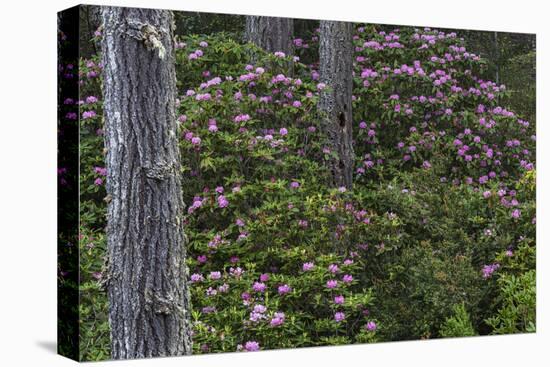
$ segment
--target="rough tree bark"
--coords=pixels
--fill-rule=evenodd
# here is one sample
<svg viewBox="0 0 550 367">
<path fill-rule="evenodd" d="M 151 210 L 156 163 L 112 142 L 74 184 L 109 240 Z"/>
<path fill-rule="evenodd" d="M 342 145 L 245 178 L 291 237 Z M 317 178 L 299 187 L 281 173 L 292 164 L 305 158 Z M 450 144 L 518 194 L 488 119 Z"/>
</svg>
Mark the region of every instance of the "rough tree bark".
<svg viewBox="0 0 550 367">
<path fill-rule="evenodd" d="M 293 19 L 289 18 L 270 17 L 262 16 L 246 16 L 245 40 L 254 44 L 270 52 L 275 52 L 279 51 L 283 52 L 287 55 L 293 55 L 293 45 L 292 40 L 294 29 Z"/>
<path fill-rule="evenodd" d="M 181 193 L 180 159 L 176 134 L 175 102 L 176 86 L 173 46 L 173 14 L 167 11 L 131 8 L 103 7 L 104 36 L 102 43 L 104 70 L 104 109 L 106 125 L 105 134 L 108 201 L 108 266 L 106 283 L 109 297 L 112 357 L 118 359 L 191 354 L 191 343 L 189 321 L 189 297 L 187 279 L 185 238 L 182 227 L 182 216 L 184 209 Z"/>
<path fill-rule="evenodd" d="M 101 6 L 93 5 L 81 5 L 80 7 L 80 49 L 81 57 L 88 58 L 94 54 L 98 53 L 100 47 L 99 42 L 93 42 L 91 41 L 95 34 L 95 31 L 102 25 L 101 10 Z"/>
<path fill-rule="evenodd" d="M 337 154 L 337 158 L 332 159 L 331 168 L 333 175 L 333 184 L 338 187 L 343 186 L 351 190 L 354 164 L 354 155 L 352 143 L 352 91 L 353 87 L 352 64 L 352 53 L 353 49 L 352 40 L 352 22 L 320 21 L 320 44 L 319 48 L 320 60 L 320 82 L 325 83 L 327 87 L 320 93 L 319 108 L 322 114 L 322 126 L 327 136 L 330 149 Z"/>
<path fill-rule="evenodd" d="M 498 32 L 493 32 L 493 41 L 495 56 L 495 83 L 500 86 L 500 49 L 498 37 Z"/>
</svg>

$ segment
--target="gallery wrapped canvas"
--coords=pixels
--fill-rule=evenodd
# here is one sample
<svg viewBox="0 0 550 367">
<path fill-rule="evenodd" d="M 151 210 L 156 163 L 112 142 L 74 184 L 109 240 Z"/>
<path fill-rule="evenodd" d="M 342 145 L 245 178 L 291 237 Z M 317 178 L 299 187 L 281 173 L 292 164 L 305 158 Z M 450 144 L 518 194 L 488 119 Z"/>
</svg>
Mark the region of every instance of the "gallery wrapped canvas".
<svg viewBox="0 0 550 367">
<path fill-rule="evenodd" d="M 149 9 L 82 5 L 58 13 L 58 312 L 58 353 L 82 361 L 237 352 L 424 339 L 535 332 L 536 174 L 535 35 L 529 34 L 444 29 L 335 21 L 235 15 Z"/>
</svg>

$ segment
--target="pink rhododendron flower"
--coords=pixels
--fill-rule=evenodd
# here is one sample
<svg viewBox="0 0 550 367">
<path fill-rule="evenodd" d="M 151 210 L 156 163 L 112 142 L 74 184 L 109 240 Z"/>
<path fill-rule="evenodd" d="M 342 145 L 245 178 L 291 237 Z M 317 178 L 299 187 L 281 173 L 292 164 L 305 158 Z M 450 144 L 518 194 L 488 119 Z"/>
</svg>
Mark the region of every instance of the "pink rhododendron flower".
<svg viewBox="0 0 550 367">
<path fill-rule="evenodd" d="M 195 283 L 200 282 L 204 280 L 204 277 L 200 274 L 196 273 L 191 275 L 191 282 Z"/>
<path fill-rule="evenodd" d="M 275 327 L 279 326 L 283 324 L 285 320 L 285 314 L 282 312 L 276 312 L 270 322 L 270 326 Z"/>
<path fill-rule="evenodd" d="M 498 263 L 492 263 L 494 264 L 485 265 L 483 266 L 482 271 L 483 278 L 486 279 L 490 278 L 493 274 L 494 272 L 500 268 L 500 264 Z"/>
<path fill-rule="evenodd" d="M 353 276 L 348 274 L 347 274 L 343 276 L 342 281 L 346 283 L 351 283 L 353 280 Z"/>
<path fill-rule="evenodd" d="M 365 328 L 369 331 L 375 331 L 377 328 L 377 326 L 375 322 L 374 321 L 370 321 L 366 324 Z"/>
<path fill-rule="evenodd" d="M 221 272 L 217 271 L 214 271 L 210 273 L 209 278 L 212 280 L 216 280 L 221 279 Z"/>
<path fill-rule="evenodd" d="M 287 293 L 291 292 L 292 288 L 289 285 L 285 284 L 278 287 L 278 293 L 281 295 L 287 294 Z"/>
<path fill-rule="evenodd" d="M 256 292 L 264 292 L 267 288 L 268 287 L 264 284 L 266 283 L 256 282 L 255 282 L 252 287 L 252 289 Z"/>
<path fill-rule="evenodd" d="M 260 350 L 260 346 L 258 342 L 254 341 L 247 341 L 245 344 L 244 349 L 248 352 L 252 352 Z"/>
<path fill-rule="evenodd" d="M 229 205 L 229 201 L 227 200 L 225 196 L 221 195 L 217 198 L 218 205 L 220 208 L 224 208 L 228 206 Z"/>
</svg>

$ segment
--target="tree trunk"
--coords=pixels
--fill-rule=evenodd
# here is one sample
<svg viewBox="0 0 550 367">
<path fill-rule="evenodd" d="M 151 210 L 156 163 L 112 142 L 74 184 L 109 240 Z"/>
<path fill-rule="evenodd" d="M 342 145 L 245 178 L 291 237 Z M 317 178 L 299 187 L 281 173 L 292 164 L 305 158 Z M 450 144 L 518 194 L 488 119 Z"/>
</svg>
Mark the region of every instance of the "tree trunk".
<svg viewBox="0 0 550 367">
<path fill-rule="evenodd" d="M 245 41 L 251 42 L 269 52 L 282 52 L 286 55 L 293 55 L 293 45 L 292 40 L 294 28 L 293 19 L 289 18 L 270 17 L 260 16 L 246 16 Z"/>
<path fill-rule="evenodd" d="M 184 263 L 186 252 L 182 221 L 185 206 L 181 194 L 180 159 L 176 134 L 175 101 L 176 85 L 173 46 L 173 14 L 168 11 L 131 8 L 103 7 L 104 37 L 102 43 L 104 70 L 104 97 L 107 188 L 109 202 L 107 231 L 109 264 L 107 285 L 109 301 L 109 317 L 111 332 L 112 358 L 118 359 L 191 354 L 191 343 L 189 322 L 190 304 L 187 282 L 187 269 Z"/>
<path fill-rule="evenodd" d="M 495 82 L 499 87 L 500 83 L 500 52 L 498 36 L 498 32 L 493 32 L 493 40 L 495 56 Z"/>
<path fill-rule="evenodd" d="M 85 58 L 89 58 L 93 55 L 98 53 L 100 47 L 99 42 L 91 41 L 95 35 L 95 31 L 99 29 L 102 21 L 101 14 L 101 6 L 93 5 L 81 5 L 80 8 L 81 15 L 80 16 L 80 49 L 81 57 Z"/>
<path fill-rule="evenodd" d="M 330 161 L 333 175 L 333 184 L 339 187 L 343 186 L 351 190 L 354 164 L 354 155 L 352 143 L 352 115 L 353 65 L 352 53 L 353 49 L 352 38 L 352 22 L 320 21 L 320 44 L 319 48 L 320 58 L 320 81 L 328 86 L 320 93 L 319 108 L 322 113 L 322 126 L 327 136 L 330 149 L 338 155 Z"/>
</svg>

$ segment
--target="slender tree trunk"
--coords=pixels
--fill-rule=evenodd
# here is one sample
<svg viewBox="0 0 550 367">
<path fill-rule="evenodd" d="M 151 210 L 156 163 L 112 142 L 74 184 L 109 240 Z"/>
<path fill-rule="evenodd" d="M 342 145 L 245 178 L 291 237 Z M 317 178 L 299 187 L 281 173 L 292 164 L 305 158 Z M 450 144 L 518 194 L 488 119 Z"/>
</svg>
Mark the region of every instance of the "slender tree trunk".
<svg viewBox="0 0 550 367">
<path fill-rule="evenodd" d="M 493 41 L 495 56 L 495 83 L 500 86 L 500 51 L 498 37 L 498 32 L 493 32 Z"/>
<path fill-rule="evenodd" d="M 102 23 L 102 19 L 101 10 L 102 6 L 96 5 L 87 5 L 88 11 L 88 21 L 90 25 L 92 33 L 98 29 L 101 25 Z"/>
<path fill-rule="evenodd" d="M 322 126 L 327 135 L 330 149 L 337 154 L 337 158 L 332 159 L 331 166 L 335 186 L 343 186 L 351 190 L 354 164 L 354 155 L 352 143 L 352 114 L 353 64 L 352 53 L 353 49 L 352 38 L 352 22 L 320 21 L 320 81 L 328 86 L 320 93 L 319 108 L 323 115 Z"/>
<path fill-rule="evenodd" d="M 89 36 L 88 43 L 95 35 L 95 31 L 101 27 L 102 21 L 101 10 L 101 6 L 93 5 L 84 6 L 88 9 L 88 14 L 87 19 Z M 99 42 L 93 42 L 92 45 L 94 53 L 98 53 L 100 46 Z"/>
<path fill-rule="evenodd" d="M 104 34 L 103 38 L 105 135 L 108 197 L 109 202 L 107 231 L 109 264 L 107 285 L 109 301 L 109 318 L 111 330 L 112 358 L 118 359 L 191 354 L 191 343 L 189 323 L 189 299 L 185 258 L 185 238 L 182 227 L 182 216 L 184 209 L 181 193 L 180 160 L 176 132 L 175 105 L 176 83 L 173 47 L 173 15 L 170 11 L 130 8 L 104 7 L 102 11 Z"/>
<path fill-rule="evenodd" d="M 293 55 L 293 45 L 292 40 L 294 29 L 293 19 L 289 18 L 270 17 L 260 16 L 247 16 L 246 19 L 245 40 L 252 43 L 264 49 L 269 52 L 283 52 L 287 55 Z"/>
</svg>

